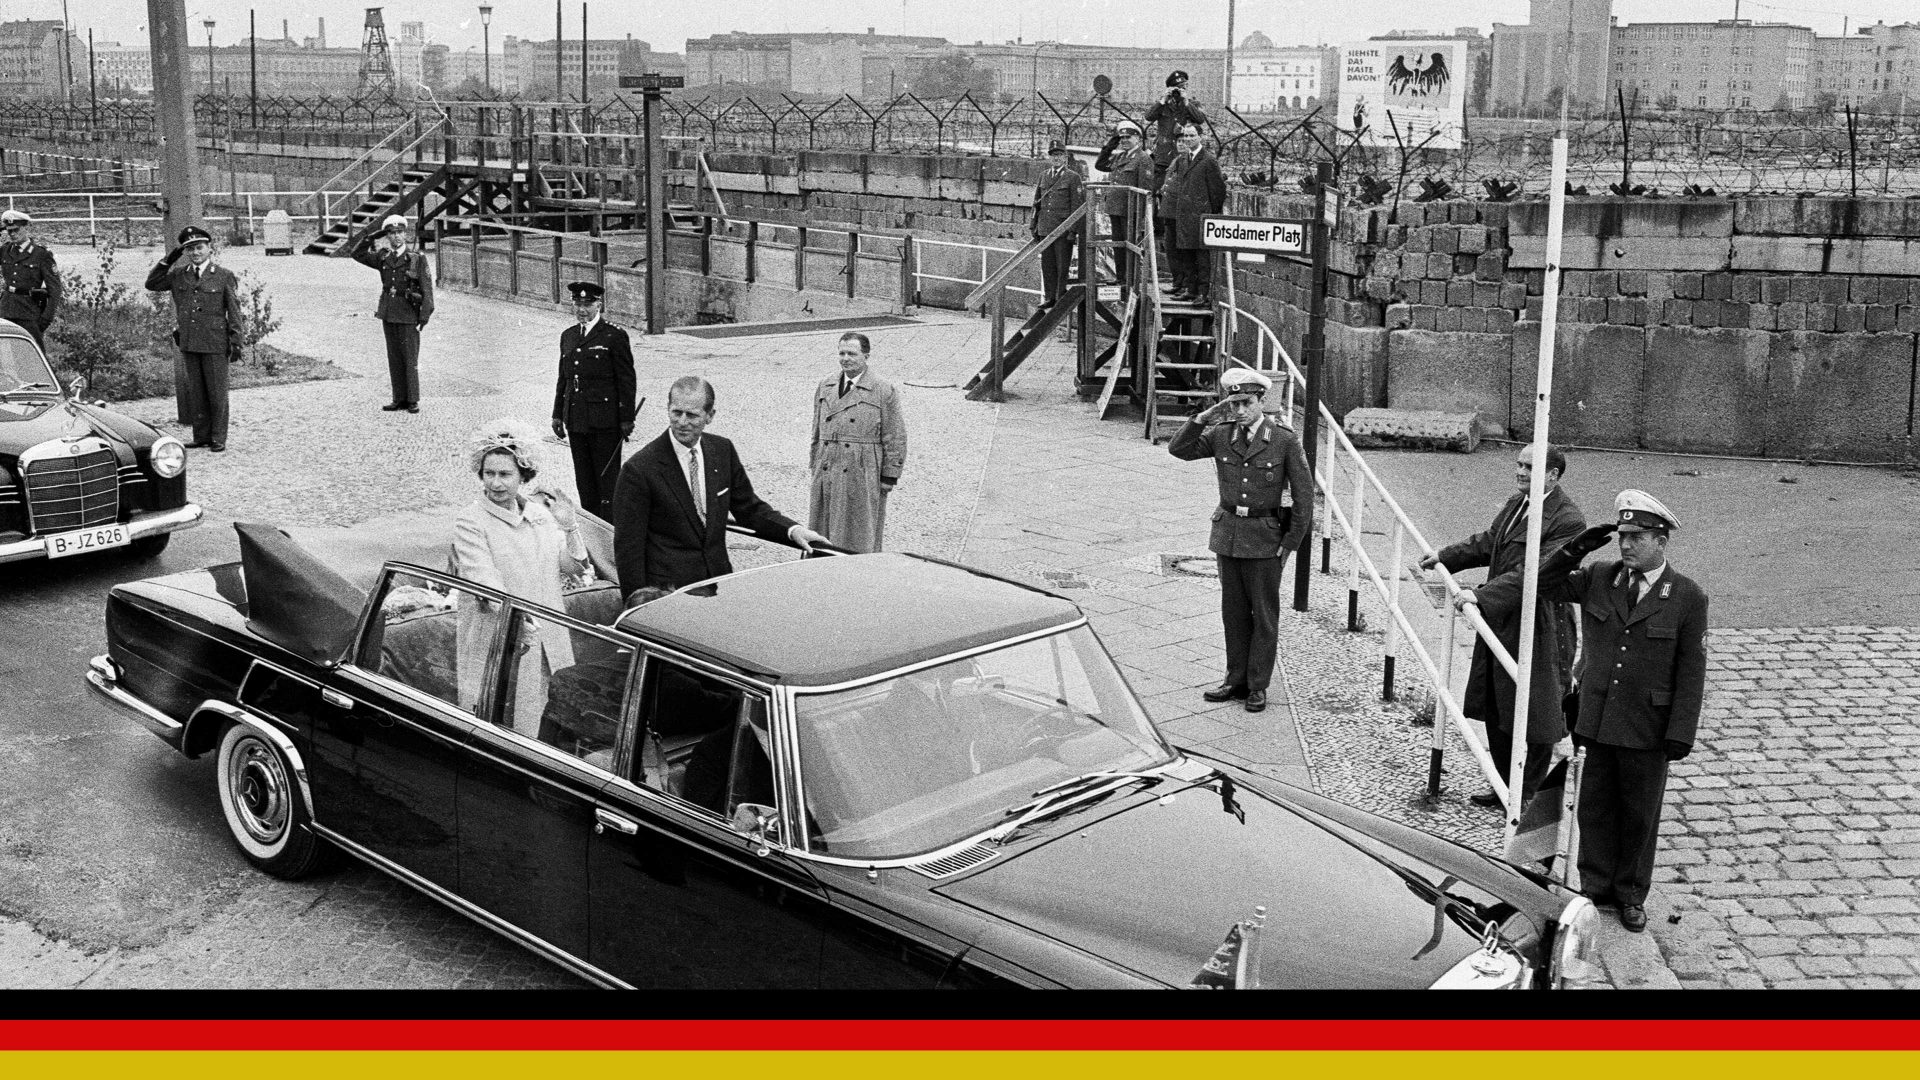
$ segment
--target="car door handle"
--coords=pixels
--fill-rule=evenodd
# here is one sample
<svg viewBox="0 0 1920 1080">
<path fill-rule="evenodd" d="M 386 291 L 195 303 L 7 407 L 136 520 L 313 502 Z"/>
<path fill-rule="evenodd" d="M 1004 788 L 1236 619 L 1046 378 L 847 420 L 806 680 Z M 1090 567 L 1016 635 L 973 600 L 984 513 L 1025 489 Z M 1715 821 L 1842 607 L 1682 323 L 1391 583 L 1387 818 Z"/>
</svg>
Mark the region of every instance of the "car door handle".
<svg viewBox="0 0 1920 1080">
<path fill-rule="evenodd" d="M 343 711 L 351 711 L 354 704 L 353 699 L 332 689 L 322 688 L 320 694 L 322 701 L 328 705 Z"/>
<path fill-rule="evenodd" d="M 604 833 L 606 829 L 610 828 L 624 835 L 636 835 L 638 828 L 637 822 L 623 816 L 604 809 L 595 808 L 596 823 L 594 830 L 596 834 Z"/>
</svg>

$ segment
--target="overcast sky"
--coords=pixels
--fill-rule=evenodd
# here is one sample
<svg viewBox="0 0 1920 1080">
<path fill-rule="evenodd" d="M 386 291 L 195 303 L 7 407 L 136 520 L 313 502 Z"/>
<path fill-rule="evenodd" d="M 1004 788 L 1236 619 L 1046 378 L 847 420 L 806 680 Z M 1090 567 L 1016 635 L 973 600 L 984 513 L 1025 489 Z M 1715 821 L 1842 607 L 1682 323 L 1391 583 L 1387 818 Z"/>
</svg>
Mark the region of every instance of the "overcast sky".
<svg viewBox="0 0 1920 1080">
<path fill-rule="evenodd" d="M 663 51 L 683 52 L 686 39 L 735 30 L 758 32 L 876 31 L 938 36 L 960 43 L 1022 39 L 1144 46 L 1220 47 L 1226 42 L 1229 0 L 983 0 L 974 3 L 922 0 L 681 0 L 669 3 L 605 0 L 589 6 L 589 32 L 595 37 L 636 36 Z M 1346 41 L 1393 29 L 1449 30 L 1457 25 L 1489 29 L 1494 21 L 1524 23 L 1528 13 L 1527 0 L 1362 0 L 1352 3 L 1299 0 L 1238 0 L 1235 37 L 1260 29 L 1278 44 Z M 249 8 L 256 13 L 262 38 L 278 36 L 281 20 L 288 19 L 294 39 L 314 35 L 316 17 L 327 19 L 329 45 L 358 45 L 367 4 L 353 0 L 251 0 L 187 0 L 193 39 L 204 42 L 203 18 L 215 18 L 214 42 L 229 45 L 245 36 Z M 1845 17 L 1853 25 L 1920 19 L 1917 0 L 1799 0 L 1791 5 L 1744 1 L 1740 17 L 1810 26 L 1820 34 L 1839 34 Z M 458 47 L 482 41 L 476 3 L 465 0 L 408 0 L 384 7 L 390 36 L 402 21 L 426 21 L 429 39 Z M 67 0 L 73 26 L 82 33 L 91 26 L 96 40 L 145 41 L 145 0 Z M 1614 12 L 1621 22 L 1700 21 L 1733 17 L 1734 0 L 1615 0 Z M 555 25 L 551 0 L 497 0 L 490 30 L 496 51 L 504 34 L 551 40 Z M 0 19 L 60 18 L 61 0 L 0 0 Z M 580 35 L 580 0 L 562 0 L 566 37 Z"/>
</svg>

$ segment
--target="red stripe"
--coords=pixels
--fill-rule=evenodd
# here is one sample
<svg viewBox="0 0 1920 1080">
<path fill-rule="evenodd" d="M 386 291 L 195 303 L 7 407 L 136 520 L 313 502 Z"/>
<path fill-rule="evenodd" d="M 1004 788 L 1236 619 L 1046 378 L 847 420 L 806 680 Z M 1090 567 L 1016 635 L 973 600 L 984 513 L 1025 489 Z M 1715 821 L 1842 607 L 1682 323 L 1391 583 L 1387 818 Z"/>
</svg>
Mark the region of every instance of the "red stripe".
<svg viewBox="0 0 1920 1080">
<path fill-rule="evenodd" d="M 1909 1021 L 1265 1021 L 888 1021 L 288 1021 L 0 1021 L 0 1050 L 634 1050 L 969 1051 L 992 1050 L 1611 1050 L 1920 1050 L 1920 1023 Z"/>
</svg>

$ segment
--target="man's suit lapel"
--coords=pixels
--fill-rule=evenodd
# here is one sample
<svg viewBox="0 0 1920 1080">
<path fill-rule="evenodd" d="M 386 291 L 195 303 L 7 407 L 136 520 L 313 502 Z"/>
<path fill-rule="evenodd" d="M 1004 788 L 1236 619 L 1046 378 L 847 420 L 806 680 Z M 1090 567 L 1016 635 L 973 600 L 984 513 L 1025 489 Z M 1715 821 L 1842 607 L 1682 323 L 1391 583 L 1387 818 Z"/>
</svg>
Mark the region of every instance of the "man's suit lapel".
<svg viewBox="0 0 1920 1080">
<path fill-rule="evenodd" d="M 696 535 L 701 535 L 701 528 L 690 488 L 671 432 L 663 432 L 659 439 L 662 456 L 662 466 L 669 475 L 668 488 L 674 492 L 682 511 L 688 518 L 691 531 Z M 704 468 L 706 453 L 703 437 L 701 450 Z"/>
<path fill-rule="evenodd" d="M 1662 610 L 1670 601 L 1674 586 L 1674 575 L 1670 565 L 1661 575 L 1659 580 L 1650 583 L 1646 594 L 1636 606 L 1632 604 L 1630 585 L 1622 585 L 1621 604 L 1625 623 L 1630 624 L 1641 622 Z M 1627 570 L 1626 575 L 1630 581 L 1631 572 Z"/>
</svg>

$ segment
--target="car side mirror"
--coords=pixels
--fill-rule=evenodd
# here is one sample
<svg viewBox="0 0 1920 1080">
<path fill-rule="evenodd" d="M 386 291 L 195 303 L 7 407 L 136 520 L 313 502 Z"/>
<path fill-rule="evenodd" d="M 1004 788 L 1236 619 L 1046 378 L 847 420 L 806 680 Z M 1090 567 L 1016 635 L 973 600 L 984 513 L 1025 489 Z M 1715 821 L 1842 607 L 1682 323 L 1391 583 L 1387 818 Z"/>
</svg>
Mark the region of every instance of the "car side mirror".
<svg viewBox="0 0 1920 1080">
<path fill-rule="evenodd" d="M 776 808 L 762 804 L 742 803 L 735 808 L 730 824 L 733 830 L 747 837 L 755 846 L 754 854 L 763 857 L 770 853 L 772 843 L 779 842 Z"/>
<path fill-rule="evenodd" d="M 67 388 L 70 396 L 75 399 L 81 399 L 89 386 L 86 375 L 76 375 L 69 384 Z"/>
</svg>

